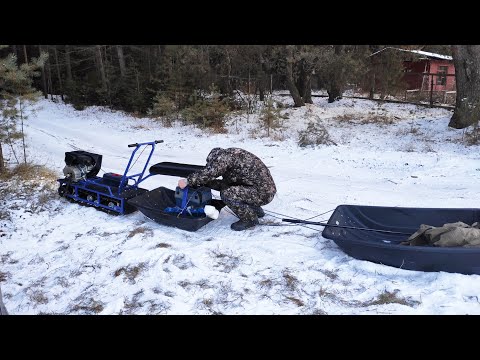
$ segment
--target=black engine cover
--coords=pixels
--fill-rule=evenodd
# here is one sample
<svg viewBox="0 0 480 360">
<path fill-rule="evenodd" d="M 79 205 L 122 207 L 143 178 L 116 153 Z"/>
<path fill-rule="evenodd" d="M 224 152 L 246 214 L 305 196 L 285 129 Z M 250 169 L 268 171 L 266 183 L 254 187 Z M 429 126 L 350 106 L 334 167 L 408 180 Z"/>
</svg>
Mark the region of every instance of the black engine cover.
<svg viewBox="0 0 480 360">
<path fill-rule="evenodd" d="M 97 175 L 100 170 L 102 162 L 102 155 L 92 153 L 85 151 L 79 150 L 77 151 L 65 152 L 65 161 L 66 165 L 71 166 L 94 166 L 92 170 L 87 173 L 87 178 L 93 177 Z"/>
</svg>

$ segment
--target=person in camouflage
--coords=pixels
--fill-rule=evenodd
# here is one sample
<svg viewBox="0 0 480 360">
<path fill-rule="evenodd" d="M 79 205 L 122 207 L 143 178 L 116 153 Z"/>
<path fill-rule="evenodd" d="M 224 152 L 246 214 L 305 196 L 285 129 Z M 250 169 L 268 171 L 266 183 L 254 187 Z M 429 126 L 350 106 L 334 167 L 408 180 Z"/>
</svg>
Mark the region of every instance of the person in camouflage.
<svg viewBox="0 0 480 360">
<path fill-rule="evenodd" d="M 221 198 L 230 209 L 241 219 L 230 226 L 232 230 L 241 231 L 255 226 L 258 222 L 258 217 L 264 217 L 264 210 L 260 207 L 271 202 L 276 194 L 276 186 L 268 168 L 257 156 L 243 149 L 237 148 L 213 148 L 207 157 L 205 168 L 191 174 L 185 179 L 179 179 L 178 186 L 182 189 L 186 186 L 205 186 L 220 192 Z M 223 179 L 217 179 L 220 175 Z"/>
</svg>

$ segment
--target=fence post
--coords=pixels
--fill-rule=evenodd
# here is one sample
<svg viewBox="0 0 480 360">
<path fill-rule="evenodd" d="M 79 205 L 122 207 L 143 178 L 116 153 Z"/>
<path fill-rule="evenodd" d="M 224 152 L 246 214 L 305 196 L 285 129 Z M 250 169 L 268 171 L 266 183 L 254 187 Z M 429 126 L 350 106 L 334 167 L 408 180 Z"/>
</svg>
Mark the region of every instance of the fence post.
<svg viewBox="0 0 480 360">
<path fill-rule="evenodd" d="M 430 98 L 430 107 L 433 107 L 433 92 L 434 80 L 434 76 L 432 73 L 431 81 Z"/>
</svg>

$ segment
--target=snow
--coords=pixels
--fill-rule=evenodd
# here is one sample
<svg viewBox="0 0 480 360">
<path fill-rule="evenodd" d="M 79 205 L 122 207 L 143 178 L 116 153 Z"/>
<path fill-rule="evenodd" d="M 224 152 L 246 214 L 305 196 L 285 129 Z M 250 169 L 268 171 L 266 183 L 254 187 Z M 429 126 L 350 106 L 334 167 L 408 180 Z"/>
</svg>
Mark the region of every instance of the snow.
<svg viewBox="0 0 480 360">
<path fill-rule="evenodd" d="M 386 47 L 384 48 L 371 54 L 370 56 L 376 55 L 377 54 L 385 50 L 386 49 L 393 49 L 402 51 L 407 52 L 409 52 L 420 55 L 430 58 L 434 58 L 442 60 L 446 60 L 453 61 L 453 57 L 451 56 L 445 55 L 429 52 L 418 50 L 411 50 L 392 47 Z"/>
<path fill-rule="evenodd" d="M 80 149 L 103 155 L 102 171 L 122 173 L 133 150 L 127 144 L 163 139 L 164 143 L 157 145 L 150 164 L 165 161 L 203 165 L 210 148 L 237 146 L 252 152 L 265 161 L 276 181 L 278 193 L 273 201 L 264 207 L 267 212 L 264 221 L 276 226 L 259 226 L 243 232 L 230 231 L 230 224 L 238 219 L 224 209 L 218 218 L 196 232 L 188 232 L 158 224 L 138 212 L 123 216 L 114 216 L 69 202 L 57 196 L 55 179 L 33 181 L 28 187 L 33 195 L 5 196 L 0 203 L 8 216 L 0 217 L 0 279 L 5 304 L 10 314 L 375 314 L 480 314 L 480 276 L 450 273 L 410 271 L 354 259 L 344 253 L 332 241 L 321 237 L 322 226 L 300 226 L 283 223 L 277 218 L 288 217 L 325 221 L 339 204 L 429 207 L 478 207 L 480 167 L 478 145 L 468 146 L 464 144 L 464 131 L 447 128 L 452 111 L 404 104 L 380 104 L 369 100 L 345 99 L 329 104 L 326 98 L 314 98 L 315 104 L 300 108 L 285 108 L 289 130 L 275 130 L 268 139 L 259 128 L 257 115 L 238 115 L 230 120 L 227 134 L 207 133 L 190 126 L 163 127 L 161 122 L 95 107 L 78 112 L 68 105 L 43 100 L 39 111 L 26 122 L 27 156 L 33 163 L 47 166 L 61 179 L 65 152 Z M 305 129 L 309 121 L 322 122 L 337 146 L 298 147 L 296 132 Z M 175 188 L 178 177 L 152 176 L 141 186 L 151 190 L 160 186 Z M 52 195 L 45 203 L 39 202 L 46 185 Z M 146 155 L 145 151 L 135 166 L 143 167 Z M 293 104 L 289 97 L 277 97 L 282 103 Z M 4 148 L 5 157 L 12 159 L 9 148 Z M 380 301 L 390 294 L 395 301 Z"/>
</svg>

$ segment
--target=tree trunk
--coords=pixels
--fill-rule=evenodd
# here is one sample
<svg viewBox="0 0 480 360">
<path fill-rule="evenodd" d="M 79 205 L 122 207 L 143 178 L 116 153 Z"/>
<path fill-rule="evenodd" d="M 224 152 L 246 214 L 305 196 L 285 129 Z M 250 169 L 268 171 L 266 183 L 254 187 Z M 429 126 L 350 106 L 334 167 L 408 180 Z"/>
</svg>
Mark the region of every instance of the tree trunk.
<svg viewBox="0 0 480 360">
<path fill-rule="evenodd" d="M 299 90 L 300 95 L 303 99 L 305 103 L 308 103 L 313 104 L 313 102 L 311 96 L 311 81 L 312 71 L 307 65 L 305 60 L 302 60 L 302 62 L 300 66 L 300 73 L 298 82 L 297 87 Z"/>
<path fill-rule="evenodd" d="M 286 84 L 289 91 L 294 101 L 294 107 L 300 107 L 306 105 L 300 94 L 295 84 L 293 73 L 293 50 L 291 47 L 287 47 L 287 54 L 286 58 L 287 62 L 286 67 Z"/>
<path fill-rule="evenodd" d="M 304 82 L 304 93 L 303 98 L 305 103 L 313 104 L 313 102 L 311 94 L 311 75 L 309 75 L 305 77 Z"/>
<path fill-rule="evenodd" d="M 50 55 L 47 59 L 46 63 L 47 65 L 47 95 L 50 94 L 52 99 L 53 99 L 53 93 L 54 93 L 53 89 L 52 78 L 50 62 Z M 49 55 L 50 53 L 49 48 L 47 45 L 47 51 Z"/>
<path fill-rule="evenodd" d="M 69 45 L 65 45 L 65 58 L 67 77 L 67 82 L 72 82 L 73 79 L 71 65 L 70 53 L 70 49 Z"/>
<path fill-rule="evenodd" d="M 331 103 L 339 99 L 341 99 L 342 95 L 342 93 L 341 91 L 336 84 L 332 84 L 331 88 L 327 90 L 328 96 L 329 96 L 328 101 L 330 103 Z"/>
<path fill-rule="evenodd" d="M 24 118 L 23 111 L 24 107 L 23 100 L 20 100 L 19 105 L 20 112 L 21 126 L 22 143 L 24 156 L 24 164 L 27 164 L 26 151 L 25 139 L 24 128 Z"/>
<path fill-rule="evenodd" d="M 228 46 L 225 47 L 226 58 L 227 62 L 226 61 L 227 71 L 226 94 L 227 92 L 228 96 L 232 96 L 233 94 L 233 89 L 231 85 L 232 62 L 231 57 Z M 248 84 L 248 89 L 250 86 L 250 73 L 249 71 Z"/>
<path fill-rule="evenodd" d="M 26 60 L 23 62 L 28 64 L 28 57 L 27 52 L 26 45 L 23 45 L 24 56 L 24 60 Z"/>
<path fill-rule="evenodd" d="M 120 44 L 116 46 L 120 69 L 121 77 L 125 77 L 126 73 L 126 68 L 123 50 L 123 48 Z"/>
<path fill-rule="evenodd" d="M 107 83 L 104 65 L 103 63 L 101 47 L 100 45 L 96 45 L 95 48 L 96 52 L 96 56 L 99 68 L 99 71 L 101 76 L 102 84 L 103 88 L 107 89 Z"/>
<path fill-rule="evenodd" d="M 8 313 L 3 302 L 3 296 L 2 298 L 1 287 L 0 289 L 0 315 L 8 315 Z"/>
<path fill-rule="evenodd" d="M 12 45 L 12 49 L 13 53 L 17 58 L 17 62 L 18 60 L 18 50 L 17 45 Z"/>
<path fill-rule="evenodd" d="M 109 86 L 108 85 L 110 82 L 109 77 L 109 73 L 108 69 L 110 68 L 110 64 L 113 63 L 112 60 L 112 56 L 108 56 L 107 50 L 107 46 L 103 46 L 103 50 L 104 66 L 103 64 L 105 76 L 105 82 L 107 93 L 108 102 L 110 106 L 112 105 L 111 96 L 111 90 Z"/>
<path fill-rule="evenodd" d="M 342 74 L 340 73 L 344 70 L 342 68 L 338 68 L 336 73 L 335 73 L 331 82 L 330 87 L 327 91 L 328 95 L 329 95 L 328 102 L 331 103 L 337 100 L 342 98 L 342 94 L 343 92 L 340 85 L 340 79 L 342 78 Z M 344 49 L 345 45 L 335 45 L 334 48 L 334 52 L 336 57 L 342 56 L 342 53 Z"/>
<path fill-rule="evenodd" d="M 454 113 L 447 126 L 458 129 L 462 129 L 474 124 L 479 121 L 480 109 L 480 45 L 452 45 L 452 52 L 455 69 L 456 89 L 456 103 Z"/>
<path fill-rule="evenodd" d="M 46 100 L 47 98 L 48 100 L 47 86 L 45 69 L 45 65 L 42 65 L 41 70 L 42 89 L 42 92 Z M 39 49 L 39 53 L 41 54 L 43 50 L 41 45 L 38 45 Z"/>
<path fill-rule="evenodd" d="M 62 79 L 61 74 L 60 67 L 58 59 L 58 54 L 57 49 L 55 44 L 54 49 L 54 53 L 56 65 L 57 73 L 57 75 L 59 83 L 60 93 L 62 101 L 64 100 L 63 89 Z"/>
<path fill-rule="evenodd" d="M 265 87 L 266 77 L 264 72 L 262 71 L 261 70 L 258 83 L 259 95 L 259 100 L 263 102 L 265 99 Z"/>
<path fill-rule="evenodd" d="M 0 142 L 0 174 L 4 172 L 5 172 L 5 166 L 4 162 L 2 146 Z M 0 300 L 1 302 L 1 298 L 0 296 Z"/>
<path fill-rule="evenodd" d="M 152 46 L 148 46 L 147 56 L 148 66 L 149 80 L 151 80 L 153 76 L 152 75 L 151 64 L 152 50 Z"/>
</svg>

